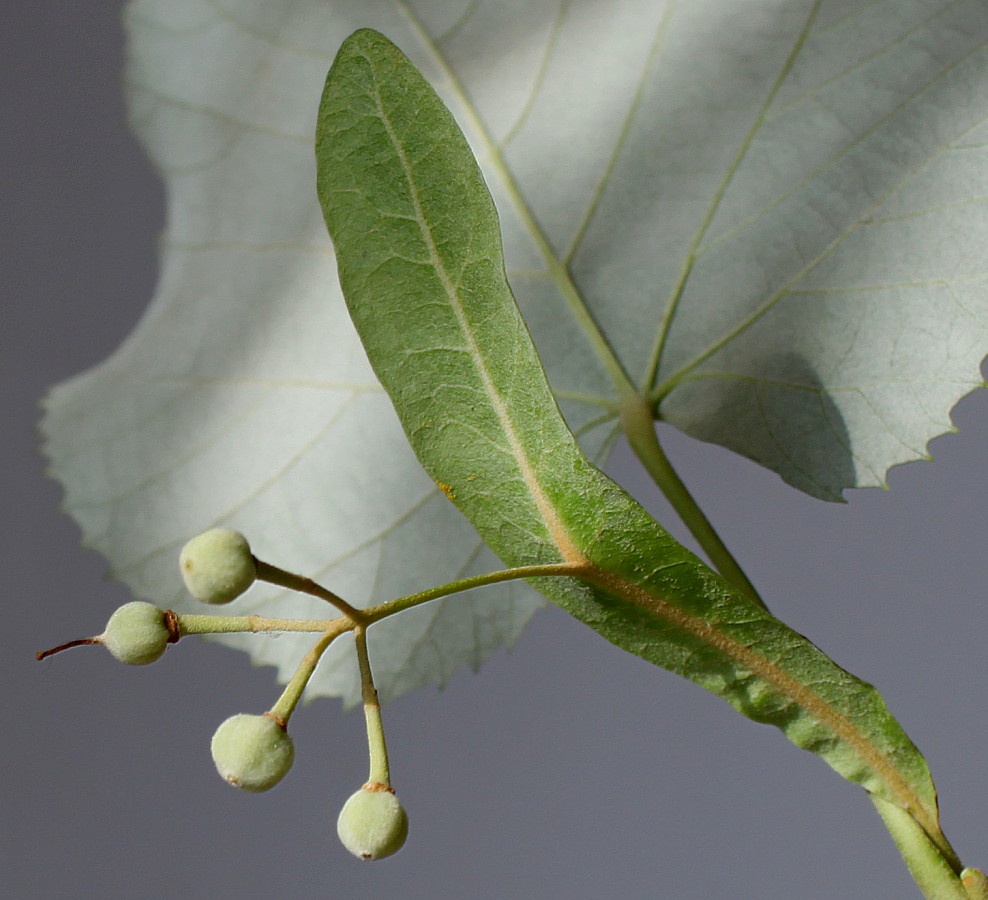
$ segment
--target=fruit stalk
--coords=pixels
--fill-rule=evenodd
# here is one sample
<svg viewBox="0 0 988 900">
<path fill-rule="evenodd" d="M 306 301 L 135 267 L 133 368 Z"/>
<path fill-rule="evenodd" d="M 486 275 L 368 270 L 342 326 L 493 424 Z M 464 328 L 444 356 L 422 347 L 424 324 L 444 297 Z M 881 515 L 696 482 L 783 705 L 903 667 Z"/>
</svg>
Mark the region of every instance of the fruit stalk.
<svg viewBox="0 0 988 900">
<path fill-rule="evenodd" d="M 369 755 L 369 768 L 368 785 L 379 785 L 390 789 L 390 773 L 378 693 L 374 684 L 367 648 L 365 627 L 359 626 L 353 630 L 362 686 L 362 695 L 367 731 Z"/>
</svg>

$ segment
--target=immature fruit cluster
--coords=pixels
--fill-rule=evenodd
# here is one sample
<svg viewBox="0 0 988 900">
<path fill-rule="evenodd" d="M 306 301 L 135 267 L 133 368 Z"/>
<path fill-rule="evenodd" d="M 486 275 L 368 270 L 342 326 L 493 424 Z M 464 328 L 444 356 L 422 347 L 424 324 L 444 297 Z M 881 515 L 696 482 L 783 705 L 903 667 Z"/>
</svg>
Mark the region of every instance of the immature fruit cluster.
<svg viewBox="0 0 988 900">
<path fill-rule="evenodd" d="M 195 598 L 205 603 L 220 604 L 231 601 L 248 589 L 256 579 L 257 565 L 246 538 L 239 532 L 223 528 L 213 528 L 191 539 L 183 548 L 180 555 L 180 568 L 187 588 Z"/>
<path fill-rule="evenodd" d="M 135 601 L 122 605 L 111 615 L 104 632 L 98 639 L 118 661 L 133 665 L 145 665 L 154 662 L 164 653 L 171 635 L 166 623 L 164 611 L 150 603 Z"/>
<path fill-rule="evenodd" d="M 247 791 L 260 792 L 273 787 L 291 768 L 294 757 L 293 741 L 283 726 L 269 715 L 237 714 L 224 721 L 215 732 L 211 742 L 211 753 L 219 774 L 230 784 Z"/>
<path fill-rule="evenodd" d="M 340 840 L 351 853 L 362 859 L 373 860 L 390 856 L 402 848 L 408 834 L 408 817 L 393 791 L 381 785 L 363 786 L 347 800 L 338 816 L 337 831 Z"/>
<path fill-rule="evenodd" d="M 354 632 L 364 698 L 370 761 L 369 781 L 346 801 L 337 819 L 337 832 L 346 849 L 359 858 L 373 860 L 391 856 L 403 846 L 408 832 L 408 817 L 391 788 L 380 709 L 370 669 L 365 632 L 372 619 L 359 612 L 329 590 L 307 579 L 257 560 L 242 533 L 217 527 L 190 539 L 180 553 L 180 570 L 191 595 L 209 604 L 227 603 L 241 594 L 257 579 L 298 590 L 334 604 L 342 616 L 332 620 L 302 621 L 298 630 L 285 626 L 286 620 L 264 619 L 258 616 L 182 615 L 139 600 L 123 605 L 112 614 L 102 635 L 74 640 L 36 654 L 38 660 L 82 644 L 103 644 L 115 658 L 130 665 L 146 665 L 158 659 L 169 645 L 184 635 L 265 630 L 322 631 L 311 652 L 301 661 L 298 673 L 289 682 L 277 703 L 264 715 L 239 713 L 222 722 L 211 739 L 211 754 L 219 774 L 227 782 L 245 791 L 260 792 L 274 787 L 288 772 L 294 761 L 294 744 L 285 727 L 319 658 L 334 637 L 348 629 Z"/>
</svg>

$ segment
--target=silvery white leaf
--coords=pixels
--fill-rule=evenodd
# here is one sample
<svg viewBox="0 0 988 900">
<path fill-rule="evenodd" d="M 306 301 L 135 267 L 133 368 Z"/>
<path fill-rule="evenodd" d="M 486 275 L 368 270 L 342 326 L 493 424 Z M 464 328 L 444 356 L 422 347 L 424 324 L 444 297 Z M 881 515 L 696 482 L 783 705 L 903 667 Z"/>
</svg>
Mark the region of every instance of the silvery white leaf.
<svg viewBox="0 0 988 900">
<path fill-rule="evenodd" d="M 135 0 L 129 8 L 130 58 L 127 79 L 134 126 L 167 182 L 168 215 L 158 292 L 137 330 L 107 362 L 52 391 L 44 425 L 53 472 L 66 487 L 66 508 L 137 596 L 188 611 L 175 561 L 186 538 L 216 523 L 242 529 L 261 558 L 317 578 L 359 606 L 497 565 L 466 523 L 419 469 L 346 316 L 315 194 L 312 132 L 322 83 L 340 41 L 356 27 L 377 27 L 403 48 L 449 103 L 479 157 L 501 213 L 509 274 L 565 413 L 592 456 L 604 456 L 616 431 L 614 377 L 626 377 L 657 400 L 661 416 L 691 434 L 747 454 L 811 495 L 837 500 L 845 487 L 883 484 L 889 466 L 924 456 L 927 441 L 950 428 L 949 408 L 982 380 L 978 368 L 988 346 L 985 240 L 988 222 L 988 11 L 982 0 L 745 0 L 576 0 L 572 2 L 473 0 Z M 501 586 L 408 612 L 373 629 L 374 664 L 385 697 L 446 677 L 464 661 L 475 666 L 518 634 L 540 601 L 528 590 Z M 331 648 L 309 691 L 356 700 L 358 679 L 347 641 Z M 308 638 L 223 637 L 288 678 Z M 319 602 L 256 585 L 230 611 L 320 616 Z"/>
</svg>

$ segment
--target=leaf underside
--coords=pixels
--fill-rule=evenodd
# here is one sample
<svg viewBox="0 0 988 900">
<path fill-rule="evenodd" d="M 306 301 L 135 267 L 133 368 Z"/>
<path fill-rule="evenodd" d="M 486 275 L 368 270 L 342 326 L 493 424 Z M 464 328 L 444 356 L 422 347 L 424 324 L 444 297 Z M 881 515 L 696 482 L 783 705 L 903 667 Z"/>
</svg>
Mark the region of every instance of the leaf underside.
<svg viewBox="0 0 988 900">
<path fill-rule="evenodd" d="M 509 275 L 565 416 L 591 459 L 602 459 L 616 434 L 615 383 L 624 378 L 657 399 L 660 416 L 692 435 L 745 453 L 812 495 L 837 500 L 845 486 L 883 485 L 889 466 L 925 455 L 928 440 L 950 429 L 949 408 L 976 385 L 988 338 L 984 230 L 988 217 L 988 7 L 980 0 L 745 0 L 571 2 L 327 0 L 134 0 L 127 8 L 130 119 L 168 184 L 168 219 L 157 298 L 134 333 L 105 364 L 55 389 L 45 405 L 46 452 L 87 545 L 100 551 L 137 595 L 180 610 L 196 608 L 183 592 L 174 559 L 187 537 L 215 523 L 242 529 L 261 557 L 321 579 L 359 606 L 487 568 L 495 561 L 422 472 L 364 356 L 342 302 L 333 256 L 313 193 L 312 124 L 324 75 L 343 37 L 362 25 L 386 32 L 426 74 L 466 131 L 499 207 Z M 533 592 L 501 586 L 380 625 L 379 680 L 385 697 L 446 677 L 463 663 L 475 666 L 518 633 L 539 603 Z M 309 691 L 358 699 L 354 661 L 342 645 L 332 649 Z M 224 637 L 288 678 L 306 642 L 287 636 L 273 641 Z M 319 604 L 257 586 L 232 611 L 318 616 Z"/>
<path fill-rule="evenodd" d="M 425 469 L 507 565 L 570 561 L 586 567 L 582 578 L 542 578 L 535 582 L 548 597 L 619 646 L 705 686 L 752 719 L 778 726 L 794 743 L 817 754 L 842 775 L 910 813 L 932 835 L 939 835 L 935 792 L 925 762 L 872 687 L 845 672 L 808 641 L 745 598 L 677 543 L 630 496 L 586 460 L 559 412 L 533 344 L 506 281 L 496 210 L 462 133 L 431 87 L 397 48 L 379 33 L 362 29 L 344 43 L 327 79 L 317 130 L 319 194 L 334 243 L 346 301 L 379 380 L 391 396 L 408 438 Z"/>
</svg>

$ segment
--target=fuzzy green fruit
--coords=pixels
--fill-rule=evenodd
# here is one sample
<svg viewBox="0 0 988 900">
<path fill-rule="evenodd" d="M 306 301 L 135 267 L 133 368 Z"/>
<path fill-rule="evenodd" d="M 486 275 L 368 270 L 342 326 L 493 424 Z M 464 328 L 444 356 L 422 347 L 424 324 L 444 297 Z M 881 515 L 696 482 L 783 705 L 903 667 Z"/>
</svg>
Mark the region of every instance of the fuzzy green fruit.
<svg viewBox="0 0 988 900">
<path fill-rule="evenodd" d="M 156 661 L 165 651 L 170 635 L 164 616 L 164 611 L 150 603 L 135 600 L 120 607 L 110 616 L 104 633 L 98 639 L 117 660 L 132 665 L 145 665 Z"/>
<path fill-rule="evenodd" d="M 338 835 L 345 848 L 359 858 L 372 860 L 390 856 L 402 848 L 408 832 L 408 817 L 397 798 L 390 790 L 374 790 L 363 787 L 352 795 L 345 803 L 340 813 L 337 824 Z"/>
<path fill-rule="evenodd" d="M 213 528 L 191 539 L 183 548 L 180 555 L 180 568 L 187 588 L 195 598 L 205 603 L 216 604 L 228 603 L 248 589 L 256 578 L 256 563 L 246 539 L 241 533 L 226 528 Z"/>
<path fill-rule="evenodd" d="M 229 783 L 244 790 L 255 792 L 265 791 L 274 786 L 291 768 L 294 757 L 293 741 L 284 728 L 268 715 L 237 714 L 227 719 L 219 727 L 211 740 L 211 753 L 219 774 Z"/>
</svg>

